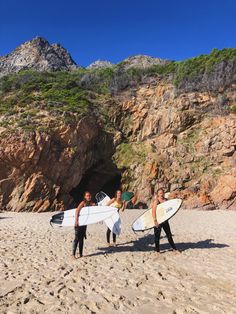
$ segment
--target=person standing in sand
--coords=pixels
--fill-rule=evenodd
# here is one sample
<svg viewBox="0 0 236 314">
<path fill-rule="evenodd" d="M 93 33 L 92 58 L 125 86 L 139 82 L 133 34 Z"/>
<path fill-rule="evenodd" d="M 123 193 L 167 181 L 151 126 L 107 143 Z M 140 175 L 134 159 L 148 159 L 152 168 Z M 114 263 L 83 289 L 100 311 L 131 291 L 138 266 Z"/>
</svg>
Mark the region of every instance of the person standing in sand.
<svg viewBox="0 0 236 314">
<path fill-rule="evenodd" d="M 86 206 L 93 206 L 96 204 L 92 202 L 92 197 L 90 192 L 86 191 L 84 194 L 84 200 L 81 202 L 80 203 L 76 209 L 75 216 L 75 223 L 74 227 L 75 231 L 75 237 L 73 242 L 72 257 L 74 259 L 76 259 L 76 252 L 78 244 L 79 244 L 79 252 L 81 258 L 83 255 L 84 238 L 86 238 L 86 232 L 87 226 L 79 226 L 79 215 L 82 208 Z"/>
<path fill-rule="evenodd" d="M 112 206 L 117 208 L 119 213 L 120 210 L 124 211 L 125 207 L 125 201 L 122 201 L 121 198 L 122 192 L 119 190 L 117 190 L 115 194 L 115 197 L 108 201 L 107 206 Z M 107 242 L 108 246 L 111 246 L 110 241 L 111 230 L 108 228 L 107 227 L 106 238 L 107 238 Z M 113 239 L 113 245 L 116 246 L 116 234 L 112 233 Z"/>
<path fill-rule="evenodd" d="M 164 190 L 163 188 L 159 188 L 157 191 L 155 200 L 154 201 L 152 207 L 152 214 L 155 226 L 154 228 L 155 244 L 156 250 L 159 254 L 160 252 L 160 237 L 162 229 L 163 228 L 165 232 L 169 242 L 174 251 L 179 252 L 177 249 L 173 240 L 171 231 L 170 226 L 168 221 L 163 222 L 165 223 L 159 224 L 158 223 L 156 216 L 156 209 L 157 205 L 166 201 L 168 200 L 163 196 L 165 195 Z"/>
</svg>

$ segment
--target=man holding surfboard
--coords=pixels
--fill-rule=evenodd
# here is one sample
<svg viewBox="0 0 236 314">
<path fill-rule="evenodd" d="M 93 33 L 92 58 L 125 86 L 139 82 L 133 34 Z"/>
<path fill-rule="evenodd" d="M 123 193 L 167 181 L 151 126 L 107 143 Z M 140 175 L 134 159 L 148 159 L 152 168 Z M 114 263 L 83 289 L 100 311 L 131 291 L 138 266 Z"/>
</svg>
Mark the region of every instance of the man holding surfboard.
<svg viewBox="0 0 236 314">
<path fill-rule="evenodd" d="M 160 253 L 160 237 L 162 229 L 163 228 L 165 232 L 169 242 L 174 251 L 179 252 L 177 249 L 173 240 L 171 231 L 170 226 L 168 220 L 159 225 L 157 219 L 156 214 L 157 216 L 156 210 L 157 212 L 157 205 L 163 203 L 168 200 L 164 197 L 164 190 L 161 188 L 157 190 L 156 197 L 153 203 L 152 208 L 152 214 L 155 226 L 154 228 L 155 242 L 156 251 L 159 253 Z"/>
<path fill-rule="evenodd" d="M 83 252 L 84 238 L 86 238 L 86 233 L 87 225 L 79 226 L 79 215 L 82 208 L 88 206 L 93 206 L 96 204 L 92 202 L 92 197 L 90 192 L 86 191 L 84 194 L 84 200 L 81 202 L 80 203 L 76 209 L 75 214 L 75 223 L 74 227 L 75 231 L 75 237 L 73 243 L 73 247 L 72 258 L 75 259 L 76 259 L 76 252 L 78 244 L 79 244 L 79 252 L 81 258 L 83 256 Z"/>
</svg>

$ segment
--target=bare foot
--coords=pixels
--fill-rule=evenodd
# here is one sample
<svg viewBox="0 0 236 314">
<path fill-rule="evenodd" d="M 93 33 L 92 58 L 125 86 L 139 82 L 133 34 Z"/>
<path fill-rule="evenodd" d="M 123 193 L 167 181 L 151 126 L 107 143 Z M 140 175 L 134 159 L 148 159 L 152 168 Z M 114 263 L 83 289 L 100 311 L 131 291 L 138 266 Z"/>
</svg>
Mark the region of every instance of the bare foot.
<svg viewBox="0 0 236 314">
<path fill-rule="evenodd" d="M 109 247 L 111 247 L 113 246 L 109 243 L 107 243 L 108 248 Z"/>
<path fill-rule="evenodd" d="M 71 259 L 74 260 L 76 260 L 77 259 L 75 255 L 71 255 Z"/>
<path fill-rule="evenodd" d="M 115 243 L 112 244 L 114 245 L 112 246 L 117 247 L 117 244 Z"/>
</svg>

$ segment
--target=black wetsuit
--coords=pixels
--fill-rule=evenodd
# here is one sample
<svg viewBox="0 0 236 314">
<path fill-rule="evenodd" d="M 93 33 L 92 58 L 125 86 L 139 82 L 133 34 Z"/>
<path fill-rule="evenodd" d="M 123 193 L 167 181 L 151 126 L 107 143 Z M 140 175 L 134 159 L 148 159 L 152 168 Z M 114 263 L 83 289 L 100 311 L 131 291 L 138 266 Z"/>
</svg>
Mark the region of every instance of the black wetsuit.
<svg viewBox="0 0 236 314">
<path fill-rule="evenodd" d="M 108 227 L 107 229 L 106 237 L 107 239 L 107 243 L 110 243 L 110 239 L 111 231 Z M 113 239 L 113 243 L 116 243 L 116 234 L 114 233 L 112 233 Z"/>
<path fill-rule="evenodd" d="M 165 232 L 168 239 L 169 243 L 174 250 L 176 250 L 176 247 L 172 237 L 172 234 L 170 229 L 169 222 L 167 221 L 157 226 L 159 227 L 154 227 L 155 243 L 155 245 L 157 252 L 160 252 L 160 237 L 162 229 L 163 228 Z"/>
<path fill-rule="evenodd" d="M 84 226 L 76 226 L 74 227 L 75 233 L 75 237 L 73 243 L 73 247 L 72 252 L 73 256 L 75 256 L 78 244 L 79 244 L 79 253 L 81 257 L 83 254 L 84 239 L 86 238 L 86 233 L 87 227 L 86 225 Z M 83 206 L 91 206 L 92 204 L 92 202 L 85 202 L 85 205 Z"/>
</svg>

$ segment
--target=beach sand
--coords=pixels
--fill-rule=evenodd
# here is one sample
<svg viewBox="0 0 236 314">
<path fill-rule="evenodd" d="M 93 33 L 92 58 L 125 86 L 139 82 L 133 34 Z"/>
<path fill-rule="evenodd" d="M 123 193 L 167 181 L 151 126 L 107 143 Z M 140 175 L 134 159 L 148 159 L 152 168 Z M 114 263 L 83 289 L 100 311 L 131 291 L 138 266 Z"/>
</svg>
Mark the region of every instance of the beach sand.
<svg viewBox="0 0 236 314">
<path fill-rule="evenodd" d="M 0 213 L 0 235 L 1 239 L 0 252 L 1 259 L 0 270 L 0 313 L 141 313 L 171 313 L 175 314 L 188 313 L 236 313 L 236 212 L 213 211 L 209 212 L 197 211 L 180 211 L 170 222 L 174 240 L 183 253 L 177 254 L 171 251 L 165 237 L 161 237 L 161 248 L 164 252 L 158 256 L 154 251 L 153 232 L 134 234 L 130 227 L 134 219 L 142 213 L 137 210 L 126 210 L 122 215 L 122 233 L 118 239 L 116 248 L 107 248 L 105 238 L 107 227 L 103 224 L 89 225 L 85 242 L 84 257 L 73 262 L 70 258 L 72 242 L 74 237 L 73 228 L 52 228 L 49 224 L 49 220 L 52 213 Z"/>
</svg>

